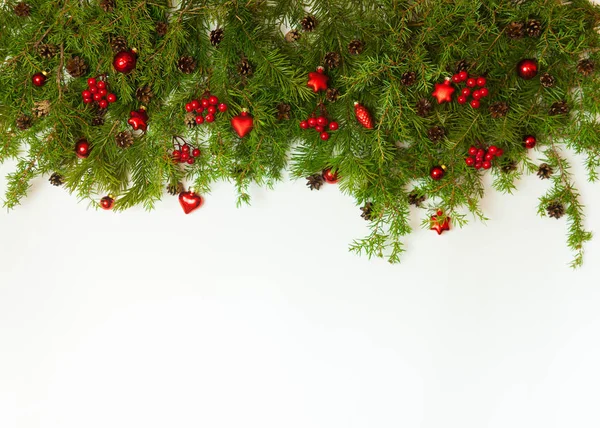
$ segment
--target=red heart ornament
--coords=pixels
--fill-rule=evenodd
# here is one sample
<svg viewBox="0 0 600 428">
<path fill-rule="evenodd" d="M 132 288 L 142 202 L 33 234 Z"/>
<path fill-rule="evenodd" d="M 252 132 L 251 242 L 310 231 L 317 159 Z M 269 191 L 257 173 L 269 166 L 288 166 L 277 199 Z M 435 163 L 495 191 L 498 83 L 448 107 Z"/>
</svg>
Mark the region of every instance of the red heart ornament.
<svg viewBox="0 0 600 428">
<path fill-rule="evenodd" d="M 202 206 L 203 202 L 203 198 L 199 195 L 191 191 L 186 191 L 188 192 L 183 192 L 179 194 L 179 201 L 181 206 L 186 214 L 188 214 Z"/>
<path fill-rule="evenodd" d="M 239 115 L 232 118 L 231 123 L 232 126 L 241 139 L 248 134 L 253 128 L 253 118 L 247 112 L 243 111 Z"/>
</svg>

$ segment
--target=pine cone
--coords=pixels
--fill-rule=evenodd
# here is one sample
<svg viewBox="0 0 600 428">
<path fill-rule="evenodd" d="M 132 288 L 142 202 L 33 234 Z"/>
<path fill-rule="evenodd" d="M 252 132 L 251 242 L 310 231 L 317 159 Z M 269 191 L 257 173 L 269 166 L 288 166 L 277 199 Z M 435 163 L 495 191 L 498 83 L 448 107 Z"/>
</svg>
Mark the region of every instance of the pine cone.
<svg viewBox="0 0 600 428">
<path fill-rule="evenodd" d="M 290 30 L 285 36 L 285 38 L 286 42 L 290 43 L 295 42 L 299 40 L 301 36 L 301 33 L 297 30 Z"/>
<path fill-rule="evenodd" d="M 542 30 L 542 25 L 540 21 L 533 19 L 532 19 L 527 22 L 526 27 L 526 32 L 529 37 L 533 37 L 535 38 L 540 37 Z"/>
<path fill-rule="evenodd" d="M 401 79 L 400 78 L 401 82 L 404 86 L 412 86 L 416 81 L 417 77 L 415 72 L 410 71 L 402 74 Z"/>
<path fill-rule="evenodd" d="M 326 92 L 326 97 L 327 101 L 334 103 L 339 97 L 340 94 L 338 89 L 334 88 L 328 88 Z"/>
<path fill-rule="evenodd" d="M 283 102 L 280 102 L 277 106 L 277 118 L 279 121 L 284 120 L 289 120 L 290 118 L 291 107 L 290 105 Z"/>
<path fill-rule="evenodd" d="M 429 139 L 433 142 L 437 142 L 441 140 L 445 137 L 446 133 L 445 129 L 439 126 L 435 126 L 431 128 L 427 131 L 427 132 Z"/>
<path fill-rule="evenodd" d="M 82 58 L 78 56 L 75 56 L 67 61 L 66 68 L 67 72 L 73 77 L 80 77 L 86 74 L 88 70 L 88 66 Z"/>
<path fill-rule="evenodd" d="M 22 17 L 29 17 L 31 13 L 31 9 L 29 5 L 23 2 L 18 2 L 14 7 L 14 12 L 17 16 Z"/>
<path fill-rule="evenodd" d="M 197 125 L 196 118 L 196 114 L 192 112 L 188 112 L 185 117 L 184 122 L 189 128 L 192 128 L 196 126 Z"/>
<path fill-rule="evenodd" d="M 432 108 L 432 104 L 429 100 L 425 98 L 421 98 L 417 103 L 416 108 L 416 112 L 418 116 L 423 117 L 427 117 L 431 112 Z"/>
<path fill-rule="evenodd" d="M 64 177 L 58 173 L 56 172 L 50 176 L 49 181 L 52 185 L 57 186 L 61 186 L 63 183 L 64 185 Z"/>
<path fill-rule="evenodd" d="M 313 16 L 305 16 L 301 21 L 301 25 L 304 31 L 309 32 L 313 31 L 317 25 L 317 21 L 315 17 Z"/>
<path fill-rule="evenodd" d="M 128 43 L 125 37 L 119 36 L 115 36 L 110 39 L 110 42 L 111 48 L 115 54 L 124 51 L 128 50 Z"/>
<path fill-rule="evenodd" d="M 464 71 L 468 71 L 470 67 L 470 65 L 466 60 L 462 60 L 458 62 L 457 63 L 455 69 L 455 73 L 459 73 Z"/>
<path fill-rule="evenodd" d="M 556 81 L 555 77 L 548 73 L 544 73 L 540 78 L 540 81 L 541 85 L 547 88 L 550 88 L 554 86 Z"/>
<path fill-rule="evenodd" d="M 113 11 L 116 5 L 115 2 L 115 0 L 100 0 L 99 6 L 106 12 L 110 12 Z"/>
<path fill-rule="evenodd" d="M 169 184 L 167 187 L 167 192 L 171 195 L 175 196 L 178 195 L 184 191 L 184 187 L 182 183 L 178 182 L 174 184 Z"/>
<path fill-rule="evenodd" d="M 153 96 L 151 89 L 148 85 L 145 85 L 145 86 L 137 88 L 136 92 L 136 96 L 137 100 L 144 104 L 148 104 L 151 100 Z"/>
<path fill-rule="evenodd" d="M 322 174 L 314 174 L 314 175 L 307 177 L 307 186 L 312 190 L 319 190 L 322 186 L 324 184 L 324 180 L 322 176 Z"/>
<path fill-rule="evenodd" d="M 570 108 L 566 101 L 561 101 L 553 103 L 548 113 L 552 116 L 568 114 L 570 110 Z"/>
<path fill-rule="evenodd" d="M 537 175 L 540 179 L 549 179 L 553 173 L 553 168 L 549 165 L 545 163 L 544 163 L 540 165 L 538 170 Z"/>
<path fill-rule="evenodd" d="M 353 55 L 358 55 L 362 53 L 365 45 L 363 41 L 356 39 L 350 42 L 348 46 L 349 53 Z"/>
<path fill-rule="evenodd" d="M 341 55 L 337 52 L 329 52 L 325 55 L 324 60 L 324 62 L 326 66 L 330 69 L 336 68 L 339 66 L 341 59 Z"/>
<path fill-rule="evenodd" d="M 510 161 L 501 167 L 501 171 L 506 174 L 513 172 L 517 170 L 518 166 L 517 162 L 513 160 L 510 160 Z"/>
<path fill-rule="evenodd" d="M 160 21 L 162 22 L 157 22 L 155 26 L 155 31 L 159 37 L 163 37 L 167 34 L 168 28 L 168 24 L 165 22 Z"/>
<path fill-rule="evenodd" d="M 581 74 L 587 77 L 588 76 L 592 74 L 595 70 L 595 64 L 593 60 L 587 59 L 583 59 L 585 60 L 580 60 L 577 66 L 577 71 Z"/>
<path fill-rule="evenodd" d="M 99 109 L 96 111 L 96 115 L 92 118 L 91 123 L 92 126 L 100 126 L 104 125 L 105 121 L 105 117 L 107 110 L 108 109 Z"/>
<path fill-rule="evenodd" d="M 524 37 L 525 33 L 525 25 L 521 22 L 513 22 L 511 23 L 505 27 L 505 32 L 506 36 L 512 39 L 520 39 Z"/>
<path fill-rule="evenodd" d="M 497 118 L 501 118 L 506 116 L 509 110 L 509 105 L 505 102 L 496 102 L 489 107 L 489 110 L 491 114 L 492 118 L 497 119 Z"/>
<path fill-rule="evenodd" d="M 48 115 L 50 111 L 50 108 L 51 104 L 49 100 L 42 100 L 44 101 L 35 102 L 32 110 L 32 114 L 36 117 L 40 118 Z"/>
<path fill-rule="evenodd" d="M 546 209 L 549 217 L 556 218 L 554 219 L 559 219 L 564 216 L 565 212 L 565 208 L 563 204 L 561 202 L 555 201 L 549 204 Z"/>
<path fill-rule="evenodd" d="M 126 148 L 130 147 L 133 143 L 133 135 L 128 131 L 122 131 L 117 134 L 115 140 L 116 138 L 116 143 L 118 147 L 122 148 Z"/>
<path fill-rule="evenodd" d="M 420 208 L 422 204 L 426 199 L 426 197 L 413 192 L 414 193 L 409 194 L 408 196 L 408 200 L 409 204 L 413 205 Z"/>
<path fill-rule="evenodd" d="M 216 28 L 216 29 L 211 31 L 210 34 L 210 43 L 215 47 L 217 47 L 222 41 L 224 37 L 224 30 L 220 28 Z"/>
<path fill-rule="evenodd" d="M 31 117 L 27 115 L 23 114 L 16 119 L 16 124 L 17 128 L 21 130 L 25 130 L 29 129 L 33 125 L 33 121 Z"/>
<path fill-rule="evenodd" d="M 243 58 L 239 64 L 238 65 L 238 71 L 240 75 L 244 76 L 251 75 L 253 71 L 251 65 L 246 58 Z"/>
<path fill-rule="evenodd" d="M 360 208 L 362 212 L 361 215 L 362 218 L 368 221 L 370 221 L 374 218 L 372 217 L 373 213 L 373 205 L 370 201 L 364 205 L 364 206 Z"/>
<path fill-rule="evenodd" d="M 41 44 L 38 48 L 38 53 L 42 58 L 46 59 L 50 59 L 54 57 L 58 52 L 58 48 L 56 45 L 50 44 Z"/>
<path fill-rule="evenodd" d="M 193 73 L 196 68 L 196 62 L 193 57 L 189 56 L 182 56 L 178 61 L 178 69 L 185 74 L 189 74 Z"/>
</svg>

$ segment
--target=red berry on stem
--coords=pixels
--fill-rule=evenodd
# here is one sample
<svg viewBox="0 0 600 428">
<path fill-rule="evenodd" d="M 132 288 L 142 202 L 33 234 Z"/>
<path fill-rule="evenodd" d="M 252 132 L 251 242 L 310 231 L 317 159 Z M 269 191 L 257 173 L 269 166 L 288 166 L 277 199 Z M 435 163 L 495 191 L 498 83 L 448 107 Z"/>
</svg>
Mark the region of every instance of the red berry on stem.
<svg viewBox="0 0 600 428">
<path fill-rule="evenodd" d="M 317 119 L 313 117 L 312 117 L 308 119 L 308 123 L 311 128 L 315 127 L 317 124 Z"/>
<path fill-rule="evenodd" d="M 453 74 L 452 81 L 455 83 L 460 83 L 462 81 L 460 75 L 461 74 L 455 74 L 454 76 Z"/>
<path fill-rule="evenodd" d="M 466 104 L 467 102 L 467 98 L 465 96 L 461 95 L 462 96 L 457 97 L 457 102 L 460 104 Z"/>
<path fill-rule="evenodd" d="M 203 107 L 208 107 L 210 105 L 208 99 L 204 98 L 200 101 L 200 102 Z"/>
<path fill-rule="evenodd" d="M 477 109 L 480 107 L 480 101 L 476 99 L 473 99 L 470 104 L 472 108 Z"/>
<path fill-rule="evenodd" d="M 174 157 L 179 158 L 181 155 L 181 151 L 179 150 L 174 150 L 172 154 L 173 156 Z"/>
<path fill-rule="evenodd" d="M 199 108 L 200 107 L 200 103 L 199 101 L 194 99 L 188 104 L 191 106 L 192 110 L 195 110 Z"/>
<path fill-rule="evenodd" d="M 189 158 L 188 158 L 186 162 L 191 165 L 195 163 L 195 159 L 191 157 Z"/>
<path fill-rule="evenodd" d="M 193 148 L 192 155 L 194 157 L 199 157 L 201 153 L 200 149 L 196 148 L 194 150 Z"/>
<path fill-rule="evenodd" d="M 326 126 L 328 124 L 328 120 L 323 116 L 319 116 L 317 119 L 317 124 L 321 126 Z"/>
<path fill-rule="evenodd" d="M 188 153 L 190 152 L 190 148 L 188 144 L 185 144 L 181 147 L 181 151 L 184 153 Z"/>
<path fill-rule="evenodd" d="M 318 126 L 315 126 L 315 130 L 319 133 L 322 133 L 324 131 L 324 127 L 320 125 L 316 125 Z"/>
<path fill-rule="evenodd" d="M 92 94 L 96 94 L 98 92 L 98 88 L 95 86 L 91 87 L 90 86 L 89 90 Z"/>
<path fill-rule="evenodd" d="M 498 149 L 499 148 L 494 145 L 493 145 L 489 147 L 488 152 L 488 153 L 492 155 L 496 155 Z"/>
<path fill-rule="evenodd" d="M 110 93 L 110 94 L 107 95 L 107 100 L 109 103 L 113 103 L 117 101 L 117 98 L 115 94 Z"/>
<path fill-rule="evenodd" d="M 183 162 L 184 160 L 184 162 L 188 160 L 190 156 L 189 157 L 189 153 L 182 152 L 180 157 Z"/>
<path fill-rule="evenodd" d="M 108 106 L 108 101 L 103 99 L 99 101 L 98 104 L 101 109 L 106 109 Z"/>
<path fill-rule="evenodd" d="M 82 93 L 82 97 L 85 98 L 90 98 L 92 97 L 92 93 L 88 90 L 84 90 Z"/>
<path fill-rule="evenodd" d="M 204 123 L 204 119 L 201 115 L 197 115 L 199 116 L 196 116 L 195 120 L 197 124 L 201 124 Z"/>
<path fill-rule="evenodd" d="M 474 166 L 475 164 L 475 159 L 471 157 L 467 157 L 465 160 L 466 165 L 469 166 Z"/>
<path fill-rule="evenodd" d="M 103 98 L 99 93 L 95 93 L 93 96 L 93 98 L 95 101 L 99 101 Z"/>
<path fill-rule="evenodd" d="M 480 161 L 476 161 L 475 166 L 475 168 L 479 170 L 480 169 L 482 168 L 482 162 Z"/>
<path fill-rule="evenodd" d="M 214 106 L 218 105 L 219 101 L 217 97 L 213 95 L 211 95 L 208 99 L 209 104 L 213 106 Z"/>
<path fill-rule="evenodd" d="M 329 123 L 329 130 L 331 131 L 335 131 L 339 129 L 339 124 L 337 122 L 333 121 Z"/>
<path fill-rule="evenodd" d="M 217 108 L 215 106 L 211 105 L 207 108 L 208 113 L 213 115 L 216 114 L 217 110 Z"/>
<path fill-rule="evenodd" d="M 475 87 L 477 83 L 476 79 L 472 78 L 469 78 L 467 81 L 466 85 L 471 88 Z"/>
<path fill-rule="evenodd" d="M 465 88 L 463 89 L 462 89 L 461 93 L 463 96 L 468 97 L 470 94 L 471 96 L 471 90 L 469 88 Z"/>
<path fill-rule="evenodd" d="M 482 87 L 486 85 L 486 79 L 483 77 L 479 77 L 476 82 L 477 84 L 477 86 Z"/>
<path fill-rule="evenodd" d="M 96 86 L 97 84 L 97 82 L 95 78 L 88 78 L 87 81 L 88 86 L 91 87 Z"/>
<path fill-rule="evenodd" d="M 98 94 L 102 96 L 103 97 L 107 95 L 107 90 L 105 89 L 100 89 L 98 92 Z"/>
<path fill-rule="evenodd" d="M 196 109 L 195 110 L 196 112 L 200 114 L 204 112 L 205 108 L 201 106 L 200 106 Z"/>
<path fill-rule="evenodd" d="M 494 154 L 493 156 L 492 154 L 488 152 L 485 156 L 484 159 L 486 161 L 490 161 L 494 158 Z"/>
<path fill-rule="evenodd" d="M 477 147 L 471 146 L 468 151 L 469 155 L 473 156 L 477 155 L 478 151 Z"/>
<path fill-rule="evenodd" d="M 491 162 L 489 161 L 484 161 L 482 165 L 485 170 L 486 168 L 486 170 L 491 168 L 492 166 Z"/>
<path fill-rule="evenodd" d="M 479 90 L 479 92 L 482 98 L 488 97 L 489 93 L 488 89 L 484 87 Z"/>
<path fill-rule="evenodd" d="M 222 103 L 220 104 L 219 104 L 218 108 L 220 112 L 226 112 L 228 107 L 227 106 L 226 104 Z"/>
<path fill-rule="evenodd" d="M 90 98 L 84 98 L 83 101 L 85 104 L 89 104 L 93 102 L 93 100 L 90 96 Z"/>
<path fill-rule="evenodd" d="M 465 71 L 461 71 L 459 74 L 460 80 L 463 81 L 467 80 L 468 76 L 468 73 Z"/>
<path fill-rule="evenodd" d="M 325 132 L 323 132 L 320 134 L 320 138 L 325 141 L 329 139 L 330 137 L 329 133 Z"/>
<path fill-rule="evenodd" d="M 480 90 L 475 90 L 472 95 L 475 100 L 480 100 L 482 98 Z"/>
<path fill-rule="evenodd" d="M 213 114 L 208 114 L 205 116 L 205 120 L 210 123 L 213 122 L 214 122 L 215 118 Z"/>
<path fill-rule="evenodd" d="M 308 129 L 309 127 L 308 121 L 304 120 L 306 121 L 301 121 L 300 124 L 300 128 L 303 129 Z"/>
<path fill-rule="evenodd" d="M 477 159 L 478 158 L 484 159 L 483 158 L 485 155 L 485 151 L 482 149 L 478 149 L 476 155 Z"/>
<path fill-rule="evenodd" d="M 191 103 L 187 103 L 185 106 L 185 110 L 188 112 L 192 112 L 194 109 Z"/>
<path fill-rule="evenodd" d="M 98 84 L 96 84 L 99 89 L 105 89 L 106 87 L 106 82 L 101 80 L 96 83 Z"/>
<path fill-rule="evenodd" d="M 498 151 L 496 153 L 496 157 L 501 157 L 503 155 L 504 151 L 502 149 L 498 149 Z"/>
</svg>

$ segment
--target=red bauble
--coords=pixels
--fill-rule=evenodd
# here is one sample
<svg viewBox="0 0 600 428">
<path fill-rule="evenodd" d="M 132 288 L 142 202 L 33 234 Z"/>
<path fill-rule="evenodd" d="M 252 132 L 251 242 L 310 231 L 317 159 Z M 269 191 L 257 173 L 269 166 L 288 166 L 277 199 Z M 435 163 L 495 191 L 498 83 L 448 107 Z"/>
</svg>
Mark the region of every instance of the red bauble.
<svg viewBox="0 0 600 428">
<path fill-rule="evenodd" d="M 534 59 L 524 59 L 518 63 L 517 68 L 517 72 L 520 77 L 526 80 L 534 79 L 538 73 L 538 62 Z"/>
<path fill-rule="evenodd" d="M 179 194 L 179 200 L 180 204 L 183 209 L 185 214 L 188 214 L 202 206 L 203 202 L 203 198 L 199 195 L 192 191 L 186 191 L 188 192 L 183 192 Z"/>
<path fill-rule="evenodd" d="M 126 74 L 130 72 L 135 69 L 137 60 L 137 52 L 134 50 L 129 50 L 127 51 L 123 51 L 116 54 L 113 61 L 113 65 L 116 71 L 122 73 Z"/>
<path fill-rule="evenodd" d="M 218 105 L 218 110 L 221 112 L 226 112 L 228 108 L 226 104 L 222 103 Z"/>
<path fill-rule="evenodd" d="M 90 152 L 90 146 L 89 142 L 85 139 L 81 139 L 76 143 L 75 150 L 76 154 L 79 158 L 83 159 L 88 157 Z"/>
<path fill-rule="evenodd" d="M 430 171 L 430 176 L 432 179 L 437 181 L 442 179 L 445 174 L 445 170 L 446 169 L 441 166 L 434 166 Z"/>
<path fill-rule="evenodd" d="M 430 229 L 436 231 L 440 235 L 445 231 L 450 231 L 450 217 L 446 216 L 444 220 L 441 223 L 439 217 L 443 217 L 443 213 L 441 210 L 437 210 L 437 215 L 431 217 L 431 225 Z"/>
<path fill-rule="evenodd" d="M 104 196 L 100 201 L 100 205 L 102 209 L 107 210 L 111 210 L 114 206 L 115 200 L 110 196 Z"/>
<path fill-rule="evenodd" d="M 335 131 L 339 129 L 339 125 L 338 122 L 333 121 L 329 123 L 329 130 L 334 131 Z"/>
<path fill-rule="evenodd" d="M 35 86 L 40 87 L 44 86 L 47 80 L 47 75 L 44 73 L 40 72 L 33 75 L 32 80 L 32 82 Z"/>
<path fill-rule="evenodd" d="M 332 169 L 327 169 L 322 172 L 322 176 L 324 180 L 328 183 L 333 184 L 337 183 L 339 179 L 338 173 L 337 172 L 333 172 Z"/>
<path fill-rule="evenodd" d="M 242 138 L 248 134 L 253 128 L 253 118 L 246 111 L 242 111 L 239 115 L 232 118 L 231 120 L 231 124 L 234 129 L 240 138 Z"/>
<path fill-rule="evenodd" d="M 148 127 L 147 121 L 148 123 L 148 114 L 144 108 L 140 108 L 139 110 L 130 112 L 130 117 L 127 124 L 131 125 L 134 130 L 141 130 L 145 132 Z"/>
<path fill-rule="evenodd" d="M 325 141 L 329 139 L 330 137 L 329 133 L 325 132 L 323 132 L 320 134 L 320 138 Z"/>
<path fill-rule="evenodd" d="M 315 93 L 321 91 L 326 91 L 328 88 L 328 83 L 329 77 L 324 74 L 324 67 L 318 67 L 316 72 L 310 72 L 308 81 L 307 86 L 311 88 Z"/>
<path fill-rule="evenodd" d="M 115 94 L 111 93 L 107 95 L 107 100 L 109 103 L 113 103 L 117 101 L 117 98 Z"/>
<path fill-rule="evenodd" d="M 374 126 L 372 117 L 369 111 L 361 104 L 355 101 L 354 105 L 355 109 L 355 115 L 357 120 L 364 128 L 369 129 L 373 129 Z"/>
<path fill-rule="evenodd" d="M 432 96 L 436 98 L 438 102 L 438 104 L 442 104 L 444 102 L 451 102 L 453 93 L 455 92 L 455 88 L 451 84 L 451 80 L 446 80 L 443 84 L 435 83 L 435 89 Z"/>
<path fill-rule="evenodd" d="M 305 130 L 310 128 L 309 127 L 308 121 L 304 120 L 306 121 L 301 121 L 300 124 L 300 128 Z"/>
<path fill-rule="evenodd" d="M 528 149 L 532 149 L 536 146 L 537 142 L 537 141 L 536 137 L 531 135 L 526 135 L 523 140 L 526 148 Z"/>
</svg>

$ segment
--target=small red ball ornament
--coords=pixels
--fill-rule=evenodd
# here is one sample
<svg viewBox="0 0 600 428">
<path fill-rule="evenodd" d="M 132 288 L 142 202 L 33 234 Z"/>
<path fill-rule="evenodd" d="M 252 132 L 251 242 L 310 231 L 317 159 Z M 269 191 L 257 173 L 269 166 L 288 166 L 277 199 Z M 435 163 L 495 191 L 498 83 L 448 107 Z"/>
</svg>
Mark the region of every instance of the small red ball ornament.
<svg viewBox="0 0 600 428">
<path fill-rule="evenodd" d="M 46 84 L 47 80 L 47 73 L 45 72 L 39 72 L 41 73 L 37 73 L 32 76 L 32 82 L 35 86 L 40 87 L 44 86 Z"/>
<path fill-rule="evenodd" d="M 518 63 L 517 68 L 517 72 L 519 76 L 523 79 L 528 80 L 533 79 L 538 73 L 538 62 L 534 59 L 524 59 Z"/>
<path fill-rule="evenodd" d="M 145 108 L 143 107 L 138 110 L 130 112 L 130 117 L 128 123 L 134 130 L 138 130 L 147 131 L 148 125 L 147 123 L 149 118 Z"/>
<path fill-rule="evenodd" d="M 115 201 L 111 196 L 104 196 L 100 201 L 100 205 L 102 209 L 106 210 L 110 210 L 114 207 Z"/>
<path fill-rule="evenodd" d="M 354 105 L 355 109 L 355 115 L 357 120 L 364 128 L 369 129 L 373 129 L 374 126 L 372 117 L 369 111 L 361 104 L 355 101 Z"/>
<path fill-rule="evenodd" d="M 333 172 L 332 169 L 327 169 L 322 172 L 322 176 L 325 181 L 330 184 L 334 184 L 338 182 L 339 178 L 338 174 L 337 172 Z"/>
<path fill-rule="evenodd" d="M 430 177 L 434 180 L 438 181 L 442 179 L 444 177 L 446 168 L 443 166 L 434 166 L 430 171 Z"/>
<path fill-rule="evenodd" d="M 253 118 L 249 115 L 247 111 L 243 110 L 239 115 L 232 118 L 231 120 L 231 124 L 233 128 L 240 138 L 242 138 L 248 134 L 253 128 Z"/>
<path fill-rule="evenodd" d="M 179 202 L 186 215 L 201 207 L 204 201 L 202 197 L 194 192 L 193 189 L 189 191 L 180 193 L 179 196 Z"/>
<path fill-rule="evenodd" d="M 78 158 L 84 159 L 88 157 L 90 152 L 90 146 L 89 142 L 85 139 L 81 139 L 76 143 L 75 147 L 75 151 Z"/>
<path fill-rule="evenodd" d="M 439 104 L 446 102 L 451 102 L 453 93 L 455 92 L 455 88 L 451 84 L 451 80 L 446 80 L 443 84 L 435 83 L 435 89 L 432 96 L 436 98 Z"/>
<path fill-rule="evenodd" d="M 316 72 L 310 72 L 308 81 L 307 86 L 311 88 L 315 93 L 321 91 L 326 91 L 328 88 L 328 83 L 329 77 L 324 74 L 324 67 L 319 66 Z"/>
<path fill-rule="evenodd" d="M 129 73 L 135 69 L 137 60 L 137 52 L 134 50 L 129 50 L 127 51 L 122 51 L 115 55 L 113 62 L 113 66 L 117 72 L 123 73 L 125 74 Z"/>
<path fill-rule="evenodd" d="M 523 138 L 525 147 L 528 149 L 532 149 L 536 146 L 537 142 L 536 136 L 528 135 Z"/>
</svg>

